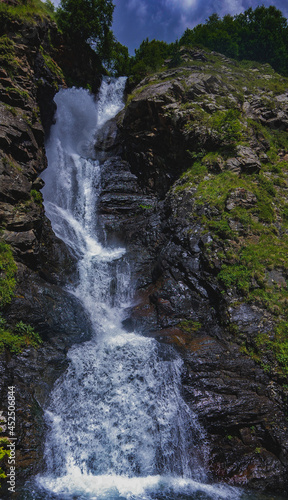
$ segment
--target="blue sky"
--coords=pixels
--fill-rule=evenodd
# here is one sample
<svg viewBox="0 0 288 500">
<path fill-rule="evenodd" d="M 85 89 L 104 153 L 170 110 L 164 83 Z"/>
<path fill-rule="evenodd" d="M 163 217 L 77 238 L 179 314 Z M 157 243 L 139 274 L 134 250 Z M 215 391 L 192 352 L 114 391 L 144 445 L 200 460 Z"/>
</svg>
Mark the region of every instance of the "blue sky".
<svg viewBox="0 0 288 500">
<path fill-rule="evenodd" d="M 134 55 L 134 49 L 138 48 L 143 39 L 147 37 L 151 40 L 154 38 L 168 42 L 174 41 L 181 36 L 187 27 L 191 28 L 200 23 L 203 23 L 212 13 L 217 12 L 221 17 L 226 14 L 236 15 L 250 7 L 255 8 L 259 5 L 269 6 L 274 4 L 288 18 L 288 0 L 170 0 L 114 0 L 115 9 L 114 14 L 113 31 L 117 40 L 128 47 L 130 54 Z M 53 2 L 56 6 L 60 0 L 54 0 Z"/>
</svg>

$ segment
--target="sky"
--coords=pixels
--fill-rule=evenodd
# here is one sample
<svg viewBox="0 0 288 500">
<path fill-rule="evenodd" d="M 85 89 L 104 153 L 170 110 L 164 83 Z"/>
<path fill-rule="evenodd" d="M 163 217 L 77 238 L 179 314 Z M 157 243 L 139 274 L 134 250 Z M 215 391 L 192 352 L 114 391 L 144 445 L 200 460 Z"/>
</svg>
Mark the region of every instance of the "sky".
<svg viewBox="0 0 288 500">
<path fill-rule="evenodd" d="M 128 47 L 130 55 L 134 55 L 134 49 L 139 47 L 140 43 L 146 38 L 153 39 L 162 40 L 170 43 L 181 37 L 186 28 L 192 28 L 198 24 L 204 22 L 212 14 L 216 12 L 221 18 L 226 14 L 236 15 L 250 7 L 255 8 L 259 5 L 263 5 L 266 7 L 273 5 L 281 11 L 285 17 L 288 17 L 288 4 L 287 0 L 113 0 L 115 6 L 112 29 L 117 40 L 124 45 Z M 52 0 L 55 5 L 59 4 L 59 0 Z"/>
</svg>

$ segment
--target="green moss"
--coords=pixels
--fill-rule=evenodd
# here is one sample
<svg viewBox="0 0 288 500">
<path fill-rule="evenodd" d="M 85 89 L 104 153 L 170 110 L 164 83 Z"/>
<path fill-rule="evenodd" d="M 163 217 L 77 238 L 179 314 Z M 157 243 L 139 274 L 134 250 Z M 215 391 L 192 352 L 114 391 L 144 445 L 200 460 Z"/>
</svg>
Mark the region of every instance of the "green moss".
<svg viewBox="0 0 288 500">
<path fill-rule="evenodd" d="M 201 326 L 202 326 L 200 322 L 191 320 L 183 320 L 177 325 L 182 331 L 188 334 L 193 333 L 195 333 L 200 330 Z"/>
<path fill-rule="evenodd" d="M 281 214 L 284 220 L 288 220 L 288 204 L 286 204 L 282 207 L 281 212 Z"/>
<path fill-rule="evenodd" d="M 226 288 L 236 287 L 240 293 L 247 295 L 249 291 L 252 275 L 251 270 L 247 269 L 244 265 L 238 264 L 224 264 L 221 270 L 218 275 L 218 279 L 224 284 Z"/>
<path fill-rule="evenodd" d="M 21 172 L 22 170 L 22 168 L 14 161 L 9 157 L 8 156 L 4 156 L 2 160 L 5 165 L 12 168 L 17 170 Z"/>
<path fill-rule="evenodd" d="M 146 205 L 140 204 L 139 207 L 140 208 L 143 210 L 149 210 L 153 208 L 153 206 L 151 205 Z"/>
<path fill-rule="evenodd" d="M 203 180 L 205 176 L 208 172 L 206 165 L 200 162 L 195 162 L 192 167 L 181 176 L 180 179 L 174 189 L 175 194 L 176 193 L 182 191 L 193 186 L 197 185 Z"/>
<path fill-rule="evenodd" d="M 14 92 L 18 94 L 19 96 L 25 100 L 31 99 L 30 98 L 29 93 L 27 91 L 19 89 L 16 87 L 6 87 L 6 91 L 9 93 L 10 92 Z"/>
<path fill-rule="evenodd" d="M 229 239 L 236 238 L 236 235 L 234 231 L 230 228 L 229 221 L 229 215 L 223 214 L 223 215 L 220 220 L 213 219 L 215 220 L 208 220 L 207 219 L 206 224 L 210 231 L 211 230 L 212 230 L 214 234 L 223 239 Z"/>
<path fill-rule="evenodd" d="M 0 37 L 0 66 L 4 67 L 10 73 L 16 70 L 19 65 L 18 61 L 16 60 L 15 53 L 14 42 L 6 35 L 4 35 Z"/>
<path fill-rule="evenodd" d="M 275 220 L 275 216 L 273 208 L 271 204 L 267 198 L 265 199 L 261 199 L 261 197 L 258 201 L 258 212 L 259 218 L 261 221 L 270 223 L 274 221 Z"/>
<path fill-rule="evenodd" d="M 0 309 L 9 304 L 13 296 L 16 283 L 15 277 L 17 269 L 10 246 L 6 244 L 2 241 L 0 241 Z"/>
<path fill-rule="evenodd" d="M 274 358 L 274 370 L 276 369 L 279 374 L 288 375 L 288 321 L 282 321 L 276 326 L 274 334 L 263 333 L 259 334 L 258 335 L 255 340 L 254 354 L 260 364 L 265 371 L 272 369 L 272 366 L 262 361 L 267 357 L 271 359 L 272 354 Z"/>
<path fill-rule="evenodd" d="M 253 221 L 251 215 L 248 210 L 242 207 L 238 206 L 237 206 L 229 213 L 229 218 L 239 222 L 241 225 L 243 234 L 247 234 L 251 228 L 253 224 Z"/>
<path fill-rule="evenodd" d="M 244 179 L 239 178 L 234 172 L 227 171 L 215 176 L 210 175 L 210 178 L 201 182 L 200 183 L 197 188 L 196 203 L 199 204 L 208 203 L 212 206 L 216 206 L 219 210 L 223 211 L 225 208 L 225 203 L 227 199 L 229 193 L 237 187 L 241 187 L 246 188 L 247 184 Z"/>
<path fill-rule="evenodd" d="M 64 76 L 62 71 L 60 67 L 58 65 L 48 53 L 47 54 L 41 45 L 40 47 L 40 51 L 44 60 L 45 64 L 51 72 L 59 78 L 63 80 L 64 80 Z M 59 88 L 55 89 L 58 90 L 58 89 Z"/>
<path fill-rule="evenodd" d="M 34 329 L 31 325 L 26 324 L 21 321 L 17 323 L 13 330 L 7 329 L 5 320 L 0 316 L 0 351 L 6 348 L 12 353 L 19 354 L 25 347 L 30 346 L 36 348 L 40 345 L 42 341 L 38 333 Z"/>
<path fill-rule="evenodd" d="M 219 272 L 218 277 L 227 289 L 228 288 L 235 286 L 240 293 L 244 293 L 247 297 L 249 301 L 257 300 L 266 308 L 275 313 L 275 306 L 281 304 L 280 296 L 286 299 L 286 289 L 278 288 L 278 284 L 275 289 L 268 284 L 266 277 L 267 269 L 271 270 L 277 268 L 285 267 L 288 250 L 288 237 L 285 235 L 281 238 L 270 232 L 269 234 L 263 234 L 255 240 L 255 236 L 248 237 L 236 254 L 233 254 L 233 260 L 222 265 L 221 271 Z M 225 257 L 227 262 L 228 253 L 227 251 Z M 255 285 L 254 281 L 258 284 L 255 290 Z"/>
<path fill-rule="evenodd" d="M 32 189 L 31 191 L 31 195 L 35 203 L 38 203 L 36 204 L 42 205 L 43 201 L 43 197 L 41 193 L 39 191 Z"/>
<path fill-rule="evenodd" d="M 8 105 L 4 103 L 1 103 L 7 110 L 13 114 L 13 116 L 17 116 L 18 114 L 18 112 L 16 108 L 12 106 Z"/>
</svg>

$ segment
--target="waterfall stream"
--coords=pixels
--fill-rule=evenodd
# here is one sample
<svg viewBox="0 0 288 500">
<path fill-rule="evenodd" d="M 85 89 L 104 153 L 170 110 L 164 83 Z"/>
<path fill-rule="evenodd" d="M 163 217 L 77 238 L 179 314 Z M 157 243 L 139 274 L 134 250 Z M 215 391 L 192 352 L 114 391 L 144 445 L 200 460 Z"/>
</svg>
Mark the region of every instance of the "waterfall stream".
<svg viewBox="0 0 288 500">
<path fill-rule="evenodd" d="M 124 78 L 116 80 L 103 80 L 97 102 L 85 89 L 61 90 L 56 97 L 57 108 L 56 123 L 52 128 L 47 148 L 48 167 L 44 174 L 45 186 L 43 190 L 46 211 L 55 232 L 71 248 L 78 259 L 78 285 L 70 292 L 77 296 L 91 316 L 95 334 L 91 340 L 75 346 L 68 353 L 69 367 L 55 385 L 46 414 L 49 430 L 47 434 L 45 451 L 46 471 L 35 479 L 32 499 L 132 499 L 136 500 L 169 499 L 236 499 L 241 497 L 239 490 L 223 485 L 208 484 L 205 468 L 205 435 L 197 420 L 181 396 L 181 377 L 182 361 L 171 347 L 160 345 L 156 340 L 124 331 L 122 323 L 133 294 L 129 263 L 126 258 L 124 248 L 108 248 L 101 241 L 101 232 L 97 218 L 97 206 L 101 185 L 101 163 L 94 151 L 93 140 L 99 129 L 123 107 Z"/>
</svg>

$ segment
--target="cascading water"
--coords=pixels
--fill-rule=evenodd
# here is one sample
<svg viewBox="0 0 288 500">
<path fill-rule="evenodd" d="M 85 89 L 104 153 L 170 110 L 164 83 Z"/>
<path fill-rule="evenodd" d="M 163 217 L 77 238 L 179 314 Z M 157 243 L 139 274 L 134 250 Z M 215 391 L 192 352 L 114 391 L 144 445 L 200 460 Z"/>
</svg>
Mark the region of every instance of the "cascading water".
<svg viewBox="0 0 288 500">
<path fill-rule="evenodd" d="M 123 248 L 105 248 L 100 242 L 100 233 L 97 218 L 97 201 L 101 187 L 101 167 L 91 145 L 98 130 L 121 109 L 125 79 L 103 81 L 97 103 L 87 91 L 80 89 L 61 90 L 56 96 L 57 110 L 56 118 L 47 147 L 48 167 L 45 173 L 44 195 L 46 212 L 52 223 L 55 233 L 69 245 L 79 260 L 79 285 L 71 292 L 79 298 L 90 313 L 96 334 L 90 341 L 74 346 L 68 353 L 69 367 L 56 384 L 51 396 L 50 405 L 46 412 L 49 429 L 46 441 L 46 473 L 36 478 L 31 499 L 132 499 L 136 500 L 163 499 L 237 499 L 241 496 L 238 490 L 224 486 L 208 485 L 203 463 L 203 433 L 196 419 L 182 398 L 180 381 L 182 361 L 170 348 L 161 346 L 153 339 L 124 331 L 121 325 L 132 294 L 129 266 Z"/>
</svg>

